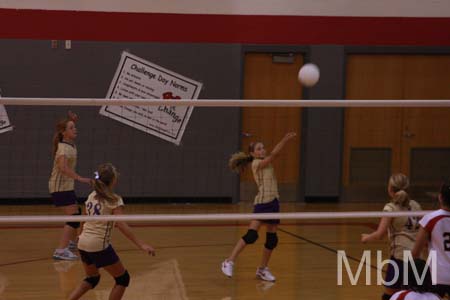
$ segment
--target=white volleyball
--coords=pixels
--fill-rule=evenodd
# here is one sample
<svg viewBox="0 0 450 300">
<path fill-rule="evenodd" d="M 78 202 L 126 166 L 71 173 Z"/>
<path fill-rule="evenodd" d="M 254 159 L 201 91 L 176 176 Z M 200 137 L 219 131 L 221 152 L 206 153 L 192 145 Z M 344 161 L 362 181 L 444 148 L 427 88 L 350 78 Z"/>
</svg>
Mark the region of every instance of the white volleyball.
<svg viewBox="0 0 450 300">
<path fill-rule="evenodd" d="M 298 79 L 301 84 L 307 87 L 311 87 L 315 85 L 318 81 L 320 77 L 320 71 L 317 65 L 316 65 L 312 63 L 308 63 L 304 65 L 303 65 L 299 71 L 298 75 Z"/>
</svg>

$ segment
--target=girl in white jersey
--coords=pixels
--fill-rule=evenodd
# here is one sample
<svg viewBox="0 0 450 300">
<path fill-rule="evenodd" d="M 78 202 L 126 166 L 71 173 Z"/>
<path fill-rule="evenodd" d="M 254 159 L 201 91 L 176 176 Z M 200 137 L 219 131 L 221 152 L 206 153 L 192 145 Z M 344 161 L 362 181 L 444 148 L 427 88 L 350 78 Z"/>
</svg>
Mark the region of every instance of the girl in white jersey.
<svg viewBox="0 0 450 300">
<path fill-rule="evenodd" d="M 114 278 L 115 284 L 110 293 L 109 300 L 114 300 L 121 299 L 127 286 L 129 285 L 130 277 L 110 243 L 111 237 L 115 222 L 107 221 L 90 221 L 84 223 L 82 232 L 79 238 L 78 246 L 86 277 L 82 283 L 74 290 L 69 298 L 71 300 L 78 299 L 91 289 L 95 288 L 99 281 L 100 277 L 98 269 L 103 268 Z M 110 162 L 99 166 L 98 170 L 95 177 L 94 190 L 89 196 L 85 204 L 87 215 L 116 215 L 123 214 L 123 208 L 124 204 L 122 198 L 113 192 L 113 189 L 117 183 L 118 174 L 114 166 Z M 148 254 L 155 255 L 155 249 L 139 240 L 132 232 L 129 226 L 124 222 L 116 222 L 117 226 L 122 233 L 139 248 Z"/>
<path fill-rule="evenodd" d="M 382 217 L 376 231 L 370 234 L 362 234 L 361 241 L 365 243 L 378 240 L 382 240 L 386 234 L 388 234 L 390 245 L 390 262 L 387 269 L 385 279 L 385 290 L 381 300 L 389 300 L 392 294 L 393 294 L 401 289 L 403 280 L 403 269 L 404 251 L 410 251 L 413 247 L 414 243 L 419 227 L 417 217 Z M 402 174 L 395 174 L 390 177 L 388 185 L 388 193 L 391 198 L 390 202 L 385 205 L 383 211 L 387 212 L 406 211 L 417 211 L 422 209 L 416 201 L 410 199 L 407 190 L 409 186 L 409 181 L 408 177 Z M 399 272 L 397 280 L 395 278 L 396 268 Z M 397 265 L 397 269 L 393 264 Z"/>
<path fill-rule="evenodd" d="M 430 272 L 427 268 L 426 261 L 419 259 L 414 260 L 415 270 L 410 262 L 408 265 L 408 284 L 404 290 L 397 292 L 391 296 L 390 300 L 440 300 L 441 298 L 435 293 L 436 287 L 432 285 L 431 276 Z M 422 275 L 426 269 L 425 276 L 422 281 L 418 281 L 418 279 L 422 279 Z M 419 274 L 420 278 L 417 278 L 415 274 Z"/>
<path fill-rule="evenodd" d="M 255 181 L 258 187 L 258 193 L 255 198 L 253 213 L 274 213 L 279 212 L 278 191 L 278 187 L 273 168 L 271 163 L 283 148 L 287 142 L 297 135 L 294 133 L 288 133 L 274 148 L 268 157 L 263 144 L 260 142 L 250 144 L 248 154 L 241 152 L 233 154 L 229 162 L 230 168 L 238 173 L 242 172 L 247 165 L 251 163 L 252 170 Z M 261 279 L 267 281 L 275 281 L 275 277 L 272 275 L 267 266 L 273 249 L 277 246 L 278 238 L 276 233 L 279 220 L 252 220 L 249 226 L 247 233 L 238 241 L 231 254 L 222 264 L 222 271 L 227 277 L 232 277 L 234 262 L 241 251 L 249 244 L 253 244 L 258 238 L 258 230 L 264 222 L 266 226 L 266 241 L 261 264 L 256 272 L 256 276 Z"/>
<path fill-rule="evenodd" d="M 432 273 L 436 274 L 436 282 L 432 282 L 436 285 L 437 292 L 442 298 L 446 293 L 450 298 L 450 181 L 442 185 L 438 198 L 440 209 L 426 215 L 419 221 L 420 229 L 412 253 L 413 257 L 418 258 L 427 244 L 430 251 L 434 251 L 436 255 L 436 270 L 433 269 L 433 264 L 431 264 L 430 269 Z"/>
<path fill-rule="evenodd" d="M 76 114 L 69 112 L 68 117 L 58 122 L 56 126 L 56 131 L 53 140 L 53 156 L 54 156 L 52 172 L 49 181 L 49 191 L 55 206 L 61 208 L 65 215 L 80 215 L 81 211 L 77 203 L 77 198 L 74 191 L 74 182 L 79 181 L 90 185 L 91 179 L 81 177 L 75 172 L 77 157 L 77 149 L 75 144 L 75 140 L 77 136 L 77 130 L 75 124 L 78 119 Z M 58 246 L 54 252 L 53 258 L 65 260 L 74 260 L 79 258 L 69 250 L 76 250 L 76 239 L 78 234 L 79 222 L 67 222 L 64 227 Z"/>
</svg>

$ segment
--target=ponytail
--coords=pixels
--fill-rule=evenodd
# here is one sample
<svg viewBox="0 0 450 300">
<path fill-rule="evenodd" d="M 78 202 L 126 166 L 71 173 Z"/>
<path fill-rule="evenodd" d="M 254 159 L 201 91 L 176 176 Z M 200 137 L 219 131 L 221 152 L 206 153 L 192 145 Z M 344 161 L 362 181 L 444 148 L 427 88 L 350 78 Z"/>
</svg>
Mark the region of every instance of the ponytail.
<svg viewBox="0 0 450 300">
<path fill-rule="evenodd" d="M 52 153 L 53 151 L 53 156 L 55 156 L 58 148 L 58 144 L 63 140 L 63 136 L 61 132 L 56 132 L 53 137 L 53 143 L 52 141 L 53 146 Z"/>
<path fill-rule="evenodd" d="M 406 190 L 409 188 L 409 180 L 407 176 L 403 174 L 399 173 L 392 175 L 389 180 L 389 189 L 393 192 L 394 196 L 392 200 L 393 203 L 402 207 L 409 207 L 410 198 L 409 195 Z"/>
<path fill-rule="evenodd" d="M 55 156 L 58 149 L 58 145 L 63 139 L 63 132 L 66 130 L 68 122 L 73 121 L 72 119 L 68 118 L 64 118 L 57 122 L 55 129 L 55 133 L 53 137 L 53 156 Z"/>
<path fill-rule="evenodd" d="M 99 166 L 97 172 L 95 172 L 95 178 L 93 186 L 99 200 L 104 200 L 111 204 L 115 204 L 119 198 L 112 190 L 112 184 L 117 180 L 118 174 L 114 166 L 110 163 L 106 163 Z"/>
<path fill-rule="evenodd" d="M 232 155 L 229 161 L 229 166 L 231 170 L 237 173 L 239 173 L 243 172 L 248 164 L 252 162 L 254 158 L 249 154 L 247 154 L 243 152 L 237 152 Z"/>
<path fill-rule="evenodd" d="M 104 182 L 99 179 L 95 179 L 97 180 L 94 180 L 94 189 L 98 197 L 97 199 L 103 199 L 112 204 L 117 203 L 118 199 L 117 195 L 111 191 L 110 187 L 105 184 Z"/>
<path fill-rule="evenodd" d="M 394 193 L 393 203 L 398 205 L 402 207 L 409 207 L 409 203 L 410 199 L 409 195 L 406 191 L 402 190 L 400 190 Z"/>
</svg>

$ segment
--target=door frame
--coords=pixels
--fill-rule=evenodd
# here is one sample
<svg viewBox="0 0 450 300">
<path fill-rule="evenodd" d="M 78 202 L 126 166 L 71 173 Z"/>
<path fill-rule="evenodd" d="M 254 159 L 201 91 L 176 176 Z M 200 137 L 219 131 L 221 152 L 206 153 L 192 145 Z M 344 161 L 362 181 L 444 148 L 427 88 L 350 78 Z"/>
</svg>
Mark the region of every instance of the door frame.
<svg viewBox="0 0 450 300">
<path fill-rule="evenodd" d="M 285 54 L 290 53 L 303 55 L 303 59 L 304 63 L 308 62 L 310 58 L 308 46 L 296 45 L 241 45 L 240 62 L 240 71 L 241 75 L 240 90 L 240 98 L 244 99 L 244 83 L 245 61 L 245 55 L 249 53 L 276 53 Z M 297 198 L 299 202 L 303 202 L 305 190 L 303 180 L 305 173 L 304 153 L 305 147 L 303 139 L 300 143 L 299 152 L 298 154 L 301 160 L 298 172 L 299 176 L 298 185 L 297 189 L 298 193 Z M 300 122 L 301 137 L 305 136 L 306 132 L 305 130 L 306 110 L 302 108 L 301 115 L 301 124 Z M 240 113 L 239 122 L 238 126 L 239 130 L 237 137 L 239 141 L 239 150 L 242 146 L 242 141 L 241 137 L 242 131 L 242 113 Z M 302 99 L 309 99 L 309 94 L 307 89 L 302 89 Z M 236 176 L 236 190 L 240 192 L 240 177 Z M 239 196 L 235 199 L 239 199 Z"/>
</svg>

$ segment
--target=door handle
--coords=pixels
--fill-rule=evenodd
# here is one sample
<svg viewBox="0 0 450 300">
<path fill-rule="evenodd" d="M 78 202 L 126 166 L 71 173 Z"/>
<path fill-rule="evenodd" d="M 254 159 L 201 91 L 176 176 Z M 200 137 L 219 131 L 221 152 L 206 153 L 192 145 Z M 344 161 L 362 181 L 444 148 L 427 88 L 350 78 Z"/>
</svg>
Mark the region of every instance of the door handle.
<svg viewBox="0 0 450 300">
<path fill-rule="evenodd" d="M 409 126 L 406 126 L 404 131 L 403 133 L 403 137 L 408 138 L 412 138 L 416 135 L 410 131 L 409 130 Z"/>
<path fill-rule="evenodd" d="M 415 137 L 415 134 L 411 132 L 407 131 L 403 133 L 403 137 L 407 138 L 411 138 Z"/>
</svg>

